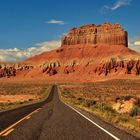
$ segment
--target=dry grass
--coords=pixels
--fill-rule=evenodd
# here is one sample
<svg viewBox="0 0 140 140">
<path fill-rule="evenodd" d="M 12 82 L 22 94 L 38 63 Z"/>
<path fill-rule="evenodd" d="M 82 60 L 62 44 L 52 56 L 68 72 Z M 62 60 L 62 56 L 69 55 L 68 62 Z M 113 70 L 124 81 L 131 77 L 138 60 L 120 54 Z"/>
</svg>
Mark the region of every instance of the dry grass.
<svg viewBox="0 0 140 140">
<path fill-rule="evenodd" d="M 109 81 L 99 82 L 95 83 L 91 83 L 77 84 L 79 83 L 68 85 L 60 85 L 61 96 L 64 101 L 71 104 L 81 108 L 97 115 L 108 121 L 118 125 L 118 127 L 121 127 L 127 130 L 130 130 L 138 134 L 140 134 L 140 122 L 137 120 L 135 116 L 131 115 L 128 113 L 119 113 L 115 110 L 112 107 L 112 102 L 116 102 L 114 101 L 119 98 L 123 100 L 126 98 L 131 97 L 136 98 L 140 98 L 140 80 L 111 80 Z M 135 111 L 139 111 L 139 109 L 135 110 L 132 110 L 134 114 L 138 114 L 140 113 Z"/>
<path fill-rule="evenodd" d="M 51 84 L 46 83 L 44 82 L 40 82 L 35 80 L 29 81 L 28 80 L 23 82 L 22 80 L 14 81 L 6 80 L 8 81 L 2 81 L 1 79 L 0 84 L 0 111 L 10 109 L 17 107 L 22 106 L 33 103 L 38 102 L 42 100 L 48 95 Z"/>
</svg>

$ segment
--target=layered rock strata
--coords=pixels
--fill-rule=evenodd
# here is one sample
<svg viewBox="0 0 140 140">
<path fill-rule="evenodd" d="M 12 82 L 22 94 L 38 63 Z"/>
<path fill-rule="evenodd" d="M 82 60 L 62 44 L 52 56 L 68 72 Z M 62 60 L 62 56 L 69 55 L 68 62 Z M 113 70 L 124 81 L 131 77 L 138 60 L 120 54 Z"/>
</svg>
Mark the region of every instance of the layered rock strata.
<svg viewBox="0 0 140 140">
<path fill-rule="evenodd" d="M 100 25 L 90 24 L 81 26 L 80 28 L 75 28 L 71 29 L 69 33 L 62 38 L 62 46 L 65 45 L 70 45 L 85 44 L 90 45 L 88 44 L 98 45 L 102 44 L 113 45 L 123 45 L 127 47 L 128 47 L 128 39 L 127 31 L 124 30 L 120 25 L 121 24 L 111 24 L 107 22 L 103 23 L 105 24 Z"/>
</svg>

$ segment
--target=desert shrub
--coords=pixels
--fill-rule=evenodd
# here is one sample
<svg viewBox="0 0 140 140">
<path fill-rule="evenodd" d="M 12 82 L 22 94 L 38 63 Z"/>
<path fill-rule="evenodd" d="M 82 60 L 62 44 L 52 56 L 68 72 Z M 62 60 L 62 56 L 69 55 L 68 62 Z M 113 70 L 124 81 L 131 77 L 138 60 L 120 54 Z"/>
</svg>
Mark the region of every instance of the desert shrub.
<svg viewBox="0 0 140 140">
<path fill-rule="evenodd" d="M 95 109 L 96 108 L 103 110 L 104 106 L 103 108 L 104 104 L 105 103 L 99 102 L 95 105 Z"/>
<path fill-rule="evenodd" d="M 93 100 L 90 101 L 90 106 L 96 105 L 97 101 Z"/>
<path fill-rule="evenodd" d="M 70 91 L 66 89 L 65 88 L 61 94 L 62 96 L 67 97 L 68 95 L 69 93 L 70 95 Z"/>
<path fill-rule="evenodd" d="M 33 101 L 33 99 L 28 99 L 28 101 Z"/>
<path fill-rule="evenodd" d="M 75 99 L 76 97 L 74 95 L 72 90 L 70 89 L 64 88 L 63 90 L 62 88 L 61 96 L 63 96 L 65 98 L 71 98 Z M 74 93 L 75 93 L 75 92 L 74 91 Z"/>
<path fill-rule="evenodd" d="M 111 106 L 104 103 L 98 102 L 97 104 L 96 102 L 95 108 L 102 110 L 100 111 L 105 111 L 113 113 L 117 113 L 116 112 Z"/>
<path fill-rule="evenodd" d="M 112 107 L 108 105 L 104 105 L 103 108 L 103 110 L 113 113 L 117 113 L 116 112 Z"/>
<path fill-rule="evenodd" d="M 116 97 L 115 100 L 116 103 L 119 99 L 120 101 L 120 97 Z"/>
<path fill-rule="evenodd" d="M 21 101 L 20 100 L 19 104 L 23 104 L 25 102 Z"/>
<path fill-rule="evenodd" d="M 138 98 L 137 101 L 138 106 L 140 107 L 140 98 Z"/>
<path fill-rule="evenodd" d="M 133 117 L 133 116 L 137 116 L 140 115 L 140 107 L 136 106 L 135 106 L 130 110 L 129 115 Z"/>
<path fill-rule="evenodd" d="M 83 102 L 83 106 L 86 107 L 90 107 L 90 100 L 86 100 Z"/>
<path fill-rule="evenodd" d="M 82 102 L 82 100 L 73 99 L 72 102 L 74 105 L 80 105 Z"/>
<path fill-rule="evenodd" d="M 81 101 L 85 100 L 84 99 L 80 97 L 78 98 L 76 99 L 80 101 Z"/>
<path fill-rule="evenodd" d="M 122 114 L 118 116 L 118 122 L 123 122 L 124 123 L 129 122 L 129 118 L 128 115 Z"/>
<path fill-rule="evenodd" d="M 131 96 L 124 96 L 120 97 L 121 102 L 122 100 L 127 101 L 128 101 L 133 97 Z"/>
<path fill-rule="evenodd" d="M 83 106 L 88 107 L 94 106 L 96 103 L 96 101 L 94 100 L 84 100 L 83 105 Z"/>
<path fill-rule="evenodd" d="M 128 101 L 133 97 L 131 96 L 120 96 L 122 97 L 117 97 L 115 98 L 115 102 L 119 101 L 117 100 L 122 101 Z"/>
</svg>

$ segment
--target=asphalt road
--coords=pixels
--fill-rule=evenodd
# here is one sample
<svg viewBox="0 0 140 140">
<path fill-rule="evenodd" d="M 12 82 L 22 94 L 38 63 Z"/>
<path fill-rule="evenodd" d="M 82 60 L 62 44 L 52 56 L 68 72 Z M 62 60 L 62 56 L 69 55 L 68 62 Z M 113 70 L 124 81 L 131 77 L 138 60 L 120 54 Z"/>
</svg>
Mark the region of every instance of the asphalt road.
<svg viewBox="0 0 140 140">
<path fill-rule="evenodd" d="M 69 106 L 60 101 L 58 94 L 58 90 L 56 85 L 55 84 L 52 88 L 52 89 L 48 98 L 43 102 L 13 110 L 1 113 L 0 114 L 0 139 L 3 140 L 120 140 L 137 140 L 139 139 L 123 131 L 118 129 L 107 123 L 94 116 L 82 111 L 72 108 Z"/>
</svg>

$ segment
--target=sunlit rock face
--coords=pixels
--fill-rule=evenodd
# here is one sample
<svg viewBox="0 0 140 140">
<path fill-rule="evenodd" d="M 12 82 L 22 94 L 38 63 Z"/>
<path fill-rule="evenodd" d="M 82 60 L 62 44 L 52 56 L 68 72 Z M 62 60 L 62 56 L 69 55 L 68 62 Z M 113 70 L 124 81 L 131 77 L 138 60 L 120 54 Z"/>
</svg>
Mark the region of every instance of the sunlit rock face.
<svg viewBox="0 0 140 140">
<path fill-rule="evenodd" d="M 105 24 L 100 25 L 90 24 L 84 25 L 78 28 L 74 28 L 70 30 L 68 34 L 62 38 L 62 46 L 65 45 L 71 45 L 84 44 L 91 45 L 89 44 L 95 45 L 99 45 L 103 44 L 108 45 L 125 45 L 123 46 L 128 47 L 128 38 L 127 31 L 124 30 L 120 25 L 121 24 L 111 24 L 107 22 L 103 23 Z"/>
<path fill-rule="evenodd" d="M 78 28 L 74 28 L 70 30 L 68 34 L 62 38 L 61 46 L 58 48 L 50 51 L 44 52 L 38 55 L 32 57 L 24 61 L 15 63 L 0 63 L 0 78 L 7 77 L 37 77 L 43 77 L 48 76 L 47 78 L 53 77 L 55 78 L 62 79 L 65 77 L 72 79 L 74 78 L 84 80 L 82 79 L 87 79 L 96 80 L 93 78 L 99 78 L 99 76 L 106 76 L 114 78 L 119 76 L 119 78 L 126 76 L 140 76 L 140 54 L 128 48 L 127 33 L 124 29 L 121 28 L 120 24 L 111 24 L 106 22 L 105 24 L 99 25 L 92 24 L 84 25 Z"/>
</svg>

